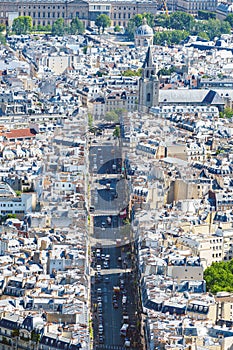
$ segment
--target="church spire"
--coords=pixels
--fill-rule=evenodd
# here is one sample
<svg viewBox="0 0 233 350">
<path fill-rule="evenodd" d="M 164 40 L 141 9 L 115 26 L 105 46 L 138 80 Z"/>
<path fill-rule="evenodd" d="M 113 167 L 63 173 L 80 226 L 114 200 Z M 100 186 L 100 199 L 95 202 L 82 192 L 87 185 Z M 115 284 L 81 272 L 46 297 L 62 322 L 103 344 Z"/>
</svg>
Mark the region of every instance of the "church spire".
<svg viewBox="0 0 233 350">
<path fill-rule="evenodd" d="M 151 46 L 149 46 L 147 52 L 145 60 L 142 67 L 142 68 L 146 69 L 144 68 L 149 68 L 153 67 L 153 61 L 151 49 Z"/>
</svg>

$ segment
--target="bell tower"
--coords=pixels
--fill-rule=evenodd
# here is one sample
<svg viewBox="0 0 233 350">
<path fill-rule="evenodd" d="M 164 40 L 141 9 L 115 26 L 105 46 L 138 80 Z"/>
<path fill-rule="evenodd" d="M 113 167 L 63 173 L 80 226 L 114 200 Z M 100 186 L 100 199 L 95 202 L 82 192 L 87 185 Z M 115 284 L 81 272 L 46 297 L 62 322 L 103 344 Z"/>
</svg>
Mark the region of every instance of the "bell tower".
<svg viewBox="0 0 233 350">
<path fill-rule="evenodd" d="M 144 63 L 142 67 L 142 75 L 140 79 L 139 80 L 139 98 L 138 111 L 141 112 L 145 112 L 143 113 L 149 112 L 149 109 L 153 106 L 158 106 L 159 104 L 159 80 L 157 75 L 156 74 L 156 68 L 152 57 L 151 48 L 149 45 Z"/>
</svg>

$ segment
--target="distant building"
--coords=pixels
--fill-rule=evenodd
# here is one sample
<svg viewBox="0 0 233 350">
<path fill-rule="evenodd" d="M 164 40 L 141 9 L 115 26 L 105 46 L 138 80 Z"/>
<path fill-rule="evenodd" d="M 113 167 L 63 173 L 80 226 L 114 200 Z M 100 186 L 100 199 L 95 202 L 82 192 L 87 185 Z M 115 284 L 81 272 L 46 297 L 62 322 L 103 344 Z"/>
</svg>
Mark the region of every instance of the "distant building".
<svg viewBox="0 0 233 350">
<path fill-rule="evenodd" d="M 139 112 L 147 112 L 151 107 L 156 106 L 158 105 L 159 101 L 159 80 L 157 75 L 156 74 L 156 68 L 153 62 L 152 54 L 151 50 L 151 46 L 149 46 L 146 56 L 145 61 L 142 68 L 142 75 L 139 81 Z"/>
<path fill-rule="evenodd" d="M 147 47 L 153 45 L 153 30 L 147 23 L 146 18 L 144 18 L 143 23 L 143 24 L 136 29 L 134 37 L 135 39 L 135 46 L 138 47 Z"/>
<path fill-rule="evenodd" d="M 186 12 L 193 14 L 197 14 L 199 10 L 201 10 L 215 12 L 217 7 L 217 1 L 215 0 L 204 0 L 200 1 L 196 0 L 178 0 L 176 6 L 176 10 Z"/>
<path fill-rule="evenodd" d="M 113 25 L 118 25 L 126 27 L 129 20 L 137 14 L 141 14 L 145 12 L 149 12 L 156 15 L 157 10 L 157 6 L 155 2 L 150 0 L 143 1 L 143 0 L 136 2 L 132 0 L 122 1 L 94 1 L 72 0 L 69 1 L 65 0 L 44 0 L 37 2 L 33 0 L 14 1 L 10 0 L 4 0 L 0 2 L 0 23 L 4 23 L 8 25 L 12 24 L 14 18 L 21 16 L 31 16 L 33 21 L 33 26 L 43 25 L 41 26 L 51 25 L 59 18 L 63 18 L 66 23 L 69 23 L 72 19 L 77 17 L 85 23 L 85 25 L 92 25 L 100 14 L 105 14 L 110 17 Z"/>
</svg>

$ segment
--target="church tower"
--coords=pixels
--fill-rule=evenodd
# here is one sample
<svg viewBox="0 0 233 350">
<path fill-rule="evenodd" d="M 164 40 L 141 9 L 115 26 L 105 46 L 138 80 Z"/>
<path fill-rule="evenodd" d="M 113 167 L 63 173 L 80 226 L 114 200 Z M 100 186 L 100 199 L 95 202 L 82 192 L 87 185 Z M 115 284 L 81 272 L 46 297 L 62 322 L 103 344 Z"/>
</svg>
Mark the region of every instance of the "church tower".
<svg viewBox="0 0 233 350">
<path fill-rule="evenodd" d="M 144 63 L 142 67 L 142 75 L 140 79 L 139 80 L 139 100 L 138 109 L 139 110 L 137 111 L 147 113 L 152 106 L 158 106 L 159 104 L 159 80 L 157 75 L 156 74 L 156 68 L 153 62 L 152 54 L 151 51 L 151 47 L 149 46 Z"/>
</svg>

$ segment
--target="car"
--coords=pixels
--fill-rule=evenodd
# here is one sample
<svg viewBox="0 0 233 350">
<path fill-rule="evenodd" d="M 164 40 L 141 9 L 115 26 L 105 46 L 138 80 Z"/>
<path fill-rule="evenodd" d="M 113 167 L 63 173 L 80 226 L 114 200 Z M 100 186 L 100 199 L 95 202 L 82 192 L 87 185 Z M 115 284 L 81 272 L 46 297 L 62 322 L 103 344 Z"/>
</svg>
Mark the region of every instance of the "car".
<svg viewBox="0 0 233 350">
<path fill-rule="evenodd" d="M 115 300 L 113 303 L 114 310 L 115 309 L 117 309 L 118 308 L 118 304 Z"/>
<path fill-rule="evenodd" d="M 104 221 L 102 221 L 101 226 L 103 229 L 105 226 L 106 225 Z"/>
<path fill-rule="evenodd" d="M 105 259 L 105 261 L 110 261 L 110 255 L 108 254 L 106 254 Z"/>
<path fill-rule="evenodd" d="M 105 254 L 101 254 L 101 260 L 105 260 Z"/>
<path fill-rule="evenodd" d="M 100 249 L 96 249 L 96 254 L 95 254 L 97 259 L 101 258 L 101 253 Z"/>
<path fill-rule="evenodd" d="M 103 325 L 101 323 L 99 326 L 99 334 L 102 335 L 103 333 Z"/>
<path fill-rule="evenodd" d="M 99 288 L 97 290 L 97 295 L 101 296 L 102 294 L 102 290 L 103 289 Z"/>
<path fill-rule="evenodd" d="M 101 265 L 96 265 L 97 272 L 100 272 L 101 270 Z"/>
<path fill-rule="evenodd" d="M 104 340 L 103 335 L 99 335 L 99 343 L 102 344 L 104 343 Z"/>
<path fill-rule="evenodd" d="M 94 206 L 90 206 L 89 212 L 90 210 L 90 212 L 94 212 L 95 211 L 95 207 Z"/>
<path fill-rule="evenodd" d="M 98 297 L 97 298 L 97 302 L 102 302 L 102 297 L 100 296 Z"/>
<path fill-rule="evenodd" d="M 105 283 L 109 283 L 110 281 L 109 277 L 105 277 L 104 280 Z"/>
<path fill-rule="evenodd" d="M 104 261 L 103 266 L 106 270 L 107 269 L 109 268 L 109 264 L 108 261 Z"/>
<path fill-rule="evenodd" d="M 117 299 L 117 295 L 115 294 L 113 294 L 112 299 L 114 301 L 118 300 Z"/>
</svg>

